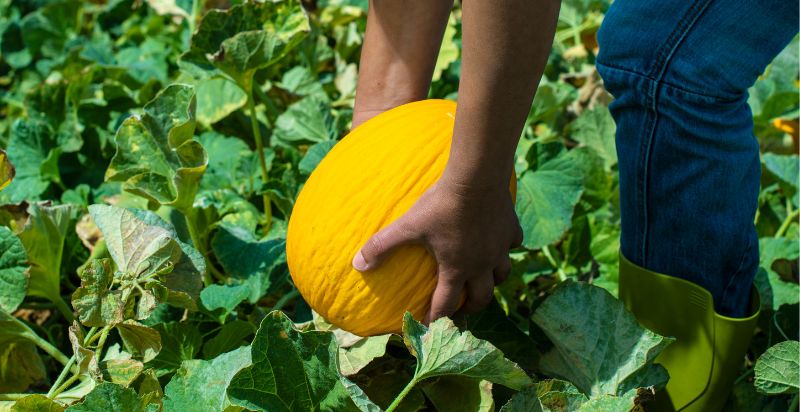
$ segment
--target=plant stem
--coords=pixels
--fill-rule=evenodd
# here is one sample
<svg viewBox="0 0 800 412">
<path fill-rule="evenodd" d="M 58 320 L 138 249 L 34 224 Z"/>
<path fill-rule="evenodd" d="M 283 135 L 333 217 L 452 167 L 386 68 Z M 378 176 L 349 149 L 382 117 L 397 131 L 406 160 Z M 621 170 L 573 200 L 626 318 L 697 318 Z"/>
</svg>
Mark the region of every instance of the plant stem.
<svg viewBox="0 0 800 412">
<path fill-rule="evenodd" d="M 0 401 L 15 401 L 24 398 L 28 396 L 33 395 L 32 393 L 6 393 L 4 394 L 0 394 Z"/>
<path fill-rule="evenodd" d="M 62 386 L 61 384 L 77 360 L 76 356 L 74 353 L 72 356 L 64 367 L 49 391 L 46 396 L 52 399 L 63 390 L 57 390 Z M 97 327 L 92 327 L 84 337 L 83 342 L 83 346 L 87 346 L 99 336 Z M 76 367 L 73 373 L 74 373 L 73 378 L 77 378 L 80 374 L 80 369 Z M 74 379 L 72 379 L 67 382 L 74 382 Z"/>
<path fill-rule="evenodd" d="M 551 253 L 548 246 L 545 246 L 541 249 L 544 255 L 552 266 L 557 270 L 557 277 L 559 282 L 564 281 L 567 277 L 567 276 L 560 264 L 556 260 Z"/>
<path fill-rule="evenodd" d="M 754 373 L 754 369 L 750 368 L 738 377 L 734 383 L 734 385 L 739 383 L 743 381 L 748 378 L 748 377 Z"/>
<path fill-rule="evenodd" d="M 70 308 L 60 295 L 53 298 L 53 302 L 59 311 L 67 320 L 70 325 L 75 321 L 75 316 Z"/>
<path fill-rule="evenodd" d="M 29 334 L 31 335 L 25 334 L 29 339 L 41 349 L 52 357 L 57 361 L 63 365 L 67 365 L 70 359 L 57 348 L 51 344 L 34 333 Z"/>
<path fill-rule="evenodd" d="M 782 237 L 788 229 L 791 224 L 800 214 L 800 209 L 798 209 L 789 213 L 789 214 L 777 231 L 774 236 L 776 238 Z"/>
<path fill-rule="evenodd" d="M 80 374 L 74 374 L 66 381 L 56 389 L 53 391 L 52 395 L 48 394 L 48 397 L 52 399 L 56 397 L 59 394 L 70 387 L 76 381 L 80 378 Z"/>
<path fill-rule="evenodd" d="M 386 410 L 386 412 L 390 412 L 394 411 L 413 388 L 417 382 L 416 379 L 412 379 L 394 400 L 389 406 Z"/>
<path fill-rule="evenodd" d="M 258 154 L 263 183 L 267 184 L 269 178 L 264 151 L 264 147 L 259 126 L 257 120 L 252 86 L 249 91 L 248 100 L 248 107 L 250 114 L 251 124 Z M 265 217 L 264 226 L 264 232 L 268 232 L 271 225 L 271 206 L 269 196 L 265 193 L 263 193 L 264 213 Z"/>
<path fill-rule="evenodd" d="M 95 353 L 94 355 L 97 359 L 101 359 L 102 350 L 109 333 L 113 327 L 110 326 L 105 326 L 101 331 L 99 340 L 97 345 L 95 349 Z"/>
<path fill-rule="evenodd" d="M 293 290 L 284 295 L 277 301 L 272 310 L 280 310 L 289 302 L 298 296 L 299 296 L 299 292 L 297 289 L 293 289 Z"/>
<path fill-rule="evenodd" d="M 254 90 L 255 94 L 258 98 L 264 105 L 266 109 L 266 118 L 268 122 L 268 127 L 272 127 L 275 123 L 280 112 L 273 102 L 264 92 L 260 87 L 255 87 Z"/>
<path fill-rule="evenodd" d="M 188 22 L 190 31 L 190 35 L 194 33 L 197 23 L 201 16 L 204 8 L 204 0 L 193 0 L 192 5 L 192 13 L 190 17 Z"/>
<path fill-rule="evenodd" d="M 71 369 L 73 364 L 75 363 L 76 359 L 75 355 L 73 355 L 65 366 L 48 392 L 46 396 L 51 399 L 56 395 L 57 390 L 61 385 L 64 380 Z"/>
<path fill-rule="evenodd" d="M 211 276 L 211 275 L 220 280 L 224 279 L 224 275 L 219 272 L 209 259 L 205 242 L 202 241 L 199 235 L 194 216 L 194 212 L 189 210 L 187 211 L 182 211 L 192 243 L 193 243 L 195 248 L 203 255 L 207 270 L 203 274 L 204 285 L 207 287 L 215 282 Z"/>
</svg>

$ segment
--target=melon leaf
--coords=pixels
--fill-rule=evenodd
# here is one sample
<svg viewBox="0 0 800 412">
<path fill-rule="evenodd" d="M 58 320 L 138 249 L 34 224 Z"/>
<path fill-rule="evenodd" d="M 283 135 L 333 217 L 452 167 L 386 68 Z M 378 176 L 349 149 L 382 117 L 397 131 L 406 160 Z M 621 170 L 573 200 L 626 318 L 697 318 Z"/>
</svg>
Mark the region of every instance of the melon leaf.
<svg viewBox="0 0 800 412">
<path fill-rule="evenodd" d="M 469 331 L 461 332 L 449 318 L 441 318 L 433 322 L 427 327 L 413 319 L 412 315 L 406 311 L 403 327 L 404 340 L 409 350 L 417 359 L 416 368 L 412 383 L 436 376 L 456 375 L 481 379 L 506 386 L 513 389 L 519 389 L 531 383 L 531 378 L 516 364 L 506 359 L 501 351 L 488 342 L 476 338 Z"/>
<path fill-rule="evenodd" d="M 546 299 L 533 315 L 533 320 L 556 346 L 542 357 L 541 367 L 547 374 L 563 378 L 571 382 L 584 393 L 592 398 L 607 394 L 621 396 L 632 389 L 649 386 L 662 386 L 669 378 L 663 367 L 652 363 L 655 358 L 673 339 L 658 335 L 640 326 L 632 314 L 626 310 L 623 304 L 602 288 L 575 282 L 567 282 Z"/>
</svg>

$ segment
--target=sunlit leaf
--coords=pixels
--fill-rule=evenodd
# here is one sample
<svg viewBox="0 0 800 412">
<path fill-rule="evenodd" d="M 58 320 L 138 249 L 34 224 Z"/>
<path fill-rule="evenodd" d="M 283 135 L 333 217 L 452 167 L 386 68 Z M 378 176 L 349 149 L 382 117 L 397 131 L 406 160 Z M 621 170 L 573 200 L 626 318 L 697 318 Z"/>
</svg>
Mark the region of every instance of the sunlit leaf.
<svg viewBox="0 0 800 412">
<path fill-rule="evenodd" d="M 755 378 L 754 385 L 759 392 L 770 395 L 790 393 L 798 393 L 800 390 L 800 342 L 796 341 L 785 341 L 775 345 L 767 350 L 757 361 L 754 368 L 755 372 Z"/>
<path fill-rule="evenodd" d="M 273 311 L 263 320 L 252 346 L 252 365 L 240 371 L 235 375 L 228 388 L 228 395 L 233 404 L 260 411 L 290 411 L 321 410 L 354 411 L 358 410 L 351 399 L 338 371 L 336 346 L 332 333 L 315 331 L 303 332 L 297 330 L 291 321 L 281 312 Z"/>
<path fill-rule="evenodd" d="M 272 2 L 246 2 L 226 10 L 211 10 L 204 16 L 196 33 L 192 36 L 191 47 L 181 58 L 185 64 L 193 65 L 201 70 L 217 69 L 228 75 L 244 90 L 249 93 L 253 86 L 252 80 L 256 70 L 269 66 L 279 60 L 291 49 L 298 44 L 310 29 L 307 17 L 299 3 L 292 0 Z"/>
<path fill-rule="evenodd" d="M 663 368 L 652 363 L 655 358 L 673 339 L 660 336 L 640 326 L 632 314 L 626 310 L 623 304 L 601 288 L 576 282 L 570 282 L 561 286 L 539 306 L 533 316 L 533 320 L 556 346 L 541 359 L 541 368 L 549 374 L 566 379 L 592 398 L 606 394 L 620 396 L 632 389 L 648 386 L 660 386 L 666 383 L 668 376 Z"/>
<path fill-rule="evenodd" d="M 195 127 L 195 98 L 194 89 L 189 85 L 173 84 L 163 90 L 150 102 L 144 108 L 144 113 L 141 117 L 133 116 L 126 119 L 117 131 L 115 138 L 116 152 L 105 174 L 106 180 L 123 182 L 126 190 L 152 201 L 187 211 L 191 208 L 199 183 L 208 163 L 207 155 L 201 144 L 192 139 Z"/>
<path fill-rule="evenodd" d="M 559 240 L 570 227 L 573 210 L 578 201 L 583 190 L 581 177 L 577 172 L 578 168 L 571 157 L 564 156 L 550 161 L 537 170 L 525 172 L 518 181 L 516 208 L 524 234 L 523 245 L 530 249 L 537 249 Z"/>
<path fill-rule="evenodd" d="M 403 325 L 403 334 L 406 345 L 417 360 L 414 381 L 420 381 L 429 377 L 455 375 L 482 379 L 514 389 L 519 389 L 532 382 L 531 378 L 516 364 L 506 359 L 501 351 L 488 342 L 476 338 L 469 332 L 460 332 L 449 318 L 441 318 L 433 322 L 427 327 L 413 319 L 410 313 L 406 312 Z"/>
<path fill-rule="evenodd" d="M 200 360 L 192 360 L 184 361 L 181 366 L 165 388 L 164 411 L 182 411 L 190 404 L 197 411 L 222 411 L 231 405 L 226 394 L 226 389 L 231 380 L 241 369 L 251 364 L 250 347 L 244 347 L 222 354 L 208 361 Z"/>
</svg>

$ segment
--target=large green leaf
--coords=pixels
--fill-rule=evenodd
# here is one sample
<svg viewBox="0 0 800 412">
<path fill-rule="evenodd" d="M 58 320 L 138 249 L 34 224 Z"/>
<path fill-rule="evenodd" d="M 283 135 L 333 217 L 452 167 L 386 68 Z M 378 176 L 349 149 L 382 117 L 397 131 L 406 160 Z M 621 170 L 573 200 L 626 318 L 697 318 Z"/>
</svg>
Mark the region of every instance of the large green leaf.
<svg viewBox="0 0 800 412">
<path fill-rule="evenodd" d="M 245 92 L 250 93 L 253 86 L 253 77 L 256 71 L 274 63 L 283 57 L 291 49 L 299 43 L 310 29 L 308 19 L 299 3 L 292 0 L 262 2 L 249 1 L 226 10 L 210 10 L 203 18 L 197 30 L 192 37 L 190 49 L 181 58 L 184 64 L 195 66 L 195 71 L 218 69 L 232 78 Z"/>
<path fill-rule="evenodd" d="M 196 85 L 197 101 L 197 121 L 207 127 L 223 119 L 232 113 L 241 108 L 247 103 L 247 96 L 245 92 L 233 82 L 225 78 L 219 77 L 202 80 Z"/>
<path fill-rule="evenodd" d="M 201 144 L 193 139 L 195 124 L 195 98 L 194 89 L 189 85 L 173 84 L 164 89 L 144 107 L 144 114 L 140 116 L 131 116 L 122 123 L 115 136 L 116 151 L 105 174 L 106 180 L 125 182 L 123 187 L 128 191 L 163 205 L 169 205 L 187 213 L 191 207 L 200 182 L 208 162 L 207 155 Z"/>
<path fill-rule="evenodd" d="M 291 321 L 282 312 L 272 311 L 262 322 L 251 348 L 253 365 L 241 370 L 233 379 L 228 388 L 228 395 L 232 403 L 252 410 L 273 412 L 318 410 L 335 411 L 358 410 L 351 399 L 338 371 L 336 344 L 332 333 L 315 331 L 302 332 L 296 329 Z"/>
<path fill-rule="evenodd" d="M 293 94 L 300 96 L 316 95 L 324 99 L 328 98 L 322 85 L 319 78 L 308 68 L 304 66 L 297 66 L 285 71 L 280 82 L 275 85 Z"/>
<path fill-rule="evenodd" d="M 45 365 L 37 351 L 36 346 L 32 343 L 28 341 L 18 341 L 12 342 L 0 338 L 4 342 L 0 346 L 0 393 L 17 393 L 26 391 L 33 384 L 45 381 L 47 378 L 47 371 Z"/>
<path fill-rule="evenodd" d="M 570 227 L 573 210 L 583 192 L 582 179 L 579 173 L 573 157 L 562 156 L 545 163 L 539 170 L 525 172 L 518 181 L 516 208 L 524 234 L 523 246 L 530 249 L 537 249 L 559 240 Z"/>
<path fill-rule="evenodd" d="M 250 337 L 256 332 L 255 326 L 249 322 L 237 319 L 226 323 L 215 336 L 207 340 L 203 347 L 203 358 L 210 359 L 216 357 L 223 353 L 234 350 L 245 344 L 249 344 L 252 340 Z"/>
<path fill-rule="evenodd" d="M 28 284 L 27 261 L 27 257 L 25 249 L 21 241 L 11 230 L 4 226 L 0 226 L 0 310 L 10 313 L 14 311 L 22 302 L 26 294 Z"/>
<path fill-rule="evenodd" d="M 16 343 L 32 343 L 47 350 L 50 355 L 56 357 L 60 362 L 67 363 L 67 358 L 62 354 L 58 353 L 58 350 L 46 341 L 39 337 L 32 329 L 19 319 L 3 311 L 0 311 L 0 348 L 6 348 Z M 31 363 L 35 363 L 35 358 L 30 358 Z M 12 367 L 21 367 L 21 364 L 16 364 Z M 0 365 L 1 371 L 4 365 Z M 4 355 L 9 356 L 9 352 Z M 26 354 L 31 352 L 22 352 Z M 35 373 L 33 370 L 29 372 Z"/>
<path fill-rule="evenodd" d="M 33 13 L 29 14 L 21 21 L 23 37 L 26 45 L 34 55 L 40 54 L 49 57 L 56 57 L 63 54 L 65 43 L 78 32 L 77 24 L 79 20 L 77 16 L 80 11 L 80 2 L 73 0 L 61 0 L 45 3 L 44 7 L 39 8 Z"/>
<path fill-rule="evenodd" d="M 275 239 L 259 241 L 249 232 L 241 227 L 226 224 L 221 226 L 219 230 L 212 239 L 211 246 L 217 258 L 227 274 L 231 276 L 233 285 L 246 285 L 249 295 L 243 296 L 253 303 L 257 302 L 277 279 L 272 276 L 278 266 L 285 262 L 285 239 Z M 233 286 L 227 286 L 224 291 L 219 287 L 213 293 L 230 293 L 240 297 L 239 289 L 229 289 Z M 212 299 L 209 292 L 207 299 Z M 231 300 L 228 307 L 233 304 Z"/>
<path fill-rule="evenodd" d="M 350 347 L 346 348 L 339 348 L 339 358 L 340 370 L 344 376 L 348 376 L 356 374 L 373 360 L 382 356 L 386 353 L 386 346 L 392 335 L 389 334 L 375 336 L 362 338 Z"/>
<path fill-rule="evenodd" d="M 136 80 L 138 83 L 145 84 L 150 81 L 157 80 L 163 84 L 168 82 L 168 77 L 169 66 L 167 61 L 170 56 L 170 51 L 167 45 L 156 39 L 149 38 L 137 45 L 133 45 L 122 48 L 115 54 L 115 65 L 120 68 L 124 69 L 126 74 Z"/>
<path fill-rule="evenodd" d="M 488 342 L 476 338 L 469 332 L 460 332 L 449 318 L 441 318 L 433 322 L 427 327 L 413 319 L 412 315 L 407 312 L 404 317 L 403 328 L 404 341 L 411 352 L 417 359 L 414 382 L 437 376 L 455 375 L 485 380 L 515 389 L 519 389 L 533 382 L 531 378 L 516 364 L 506 359 L 501 351 Z"/>
<path fill-rule="evenodd" d="M 595 150 L 603 159 L 607 170 L 617 163 L 617 157 L 615 143 L 615 137 L 616 127 L 613 119 L 608 109 L 604 106 L 598 106 L 590 110 L 584 111 L 571 125 L 572 131 L 571 138 Z"/>
<path fill-rule="evenodd" d="M 7 153 L 8 158 L 15 166 L 15 178 L 0 194 L 0 201 L 11 203 L 39 200 L 48 189 L 52 180 L 60 180 L 57 162 L 62 150 L 59 146 L 56 138 L 56 134 L 46 122 L 39 120 L 17 120 L 11 127 Z"/>
<path fill-rule="evenodd" d="M 152 366 L 156 369 L 159 376 L 173 372 L 179 368 L 183 361 L 194 359 L 199 352 L 203 342 L 203 338 L 196 326 L 190 323 L 173 322 L 156 324 L 153 328 L 158 332 L 161 339 L 161 350 L 156 358 L 151 361 L 147 366 Z"/>
<path fill-rule="evenodd" d="M 125 273 L 130 273 L 137 277 L 150 275 L 168 268 L 180 257 L 181 250 L 175 238 L 174 233 L 165 228 L 147 221 L 147 217 L 158 219 L 156 215 L 146 215 L 144 219 L 140 219 L 130 210 L 111 206 L 99 205 L 92 205 L 89 209 L 93 220 L 103 234 L 106 245 L 118 271 Z"/>
<path fill-rule="evenodd" d="M 762 157 L 762 162 L 767 170 L 788 185 L 796 190 L 798 185 L 797 176 L 800 175 L 800 157 L 797 155 L 779 155 L 772 153 L 765 153 Z"/>
<path fill-rule="evenodd" d="M 755 378 L 754 385 L 759 392 L 770 395 L 798 393 L 800 390 L 800 342 L 796 341 L 786 341 L 777 344 L 768 349 L 757 361 L 754 368 L 755 374 Z"/>
<path fill-rule="evenodd" d="M 220 322 L 224 322 L 227 317 L 239 304 L 248 299 L 252 292 L 247 284 L 232 284 L 226 285 L 212 284 L 202 290 L 200 294 L 200 300 L 206 309 L 213 312 L 219 310 L 218 314 Z"/>
<path fill-rule="evenodd" d="M 336 130 L 329 102 L 324 101 L 315 95 L 308 96 L 289 106 L 285 112 L 278 116 L 273 137 L 283 142 L 293 144 L 306 143 L 317 143 L 336 139 Z"/>
<path fill-rule="evenodd" d="M 88 210 L 104 237 L 105 243 L 117 269 L 115 277 L 124 282 L 141 284 L 147 292 L 140 297 L 137 313 L 137 319 L 145 319 L 155 307 L 155 303 L 165 301 L 164 287 L 168 290 L 170 304 L 194 309 L 202 284 L 201 280 L 205 267 L 202 256 L 190 245 L 180 241 L 174 229 L 154 213 L 135 209 L 127 209 L 103 205 L 91 205 Z"/>
<path fill-rule="evenodd" d="M 796 261 L 800 255 L 800 248 L 795 240 L 783 238 L 763 238 L 759 240 L 760 262 L 760 269 L 756 276 L 754 283 L 759 290 L 762 302 L 762 306 L 776 310 L 783 305 L 799 303 L 800 299 L 800 285 L 795 281 L 788 279 L 784 280 L 776 270 L 776 262 L 782 260 L 790 262 Z"/>
<path fill-rule="evenodd" d="M 335 140 L 327 140 L 315 144 L 309 148 L 305 155 L 299 163 L 298 167 L 301 172 L 306 175 L 310 175 L 311 173 L 334 146 L 338 142 Z"/>
<path fill-rule="evenodd" d="M 238 138 L 226 136 L 216 132 L 210 131 L 199 135 L 198 140 L 209 153 L 209 163 L 200 185 L 202 191 L 217 190 L 232 190 L 239 193 L 252 193 L 255 189 L 253 185 L 253 181 L 260 178 L 260 172 L 256 152 L 252 151 L 245 142 Z M 267 148 L 265 155 L 267 169 L 271 169 L 271 162 L 276 154 Z M 228 202 L 223 202 L 223 206 L 228 206 Z"/>
<path fill-rule="evenodd" d="M 30 278 L 28 289 L 28 295 L 44 297 L 55 302 L 61 301 L 60 291 L 62 258 L 65 240 L 74 220 L 77 209 L 69 205 L 51 206 L 47 204 L 31 204 L 27 210 L 28 216 L 27 221 L 18 235 L 26 249 L 30 268 L 29 272 Z"/>
<path fill-rule="evenodd" d="M 236 373 L 245 367 L 251 365 L 251 355 L 249 347 L 243 347 L 218 356 L 211 360 L 192 360 L 184 361 L 181 366 L 165 388 L 164 411 L 185 411 L 189 409 L 199 412 L 204 411 L 213 412 L 225 410 L 230 404 L 227 397 L 226 389 Z"/>
<path fill-rule="evenodd" d="M 651 362 L 673 340 L 656 334 L 640 326 L 631 313 L 627 311 L 622 303 L 603 289 L 582 283 L 570 282 L 561 286 L 539 306 L 533 316 L 534 321 L 556 346 L 542 357 L 541 366 L 546 373 L 566 379 L 573 383 L 583 392 L 591 397 L 607 394 L 619 396 L 636 387 L 659 386 L 666 383 L 668 376 L 664 368 Z"/>
</svg>

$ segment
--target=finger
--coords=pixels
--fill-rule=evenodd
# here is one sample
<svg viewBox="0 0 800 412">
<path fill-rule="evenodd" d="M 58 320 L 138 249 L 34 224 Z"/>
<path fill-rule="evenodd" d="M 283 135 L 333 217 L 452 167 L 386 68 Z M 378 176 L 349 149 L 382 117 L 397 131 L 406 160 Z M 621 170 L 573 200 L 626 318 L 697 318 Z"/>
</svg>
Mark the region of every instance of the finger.
<svg viewBox="0 0 800 412">
<path fill-rule="evenodd" d="M 408 226 L 402 221 L 397 221 L 378 232 L 368 239 L 367 241 L 355 255 L 352 262 L 352 266 L 357 270 L 361 272 L 377 268 L 390 253 L 396 247 L 416 241 L 419 236 L 413 231 L 408 229 Z"/>
<path fill-rule="evenodd" d="M 493 272 L 494 278 L 494 284 L 498 285 L 502 283 L 507 279 L 511 272 L 512 268 L 512 263 L 510 258 L 506 258 L 503 262 L 496 267 Z"/>
<path fill-rule="evenodd" d="M 463 288 L 463 281 L 460 280 L 460 277 L 443 275 L 441 269 L 432 298 L 430 309 L 425 319 L 425 324 L 445 316 L 451 316 L 458 309 Z"/>
<path fill-rule="evenodd" d="M 490 276 L 488 273 L 479 277 L 471 278 L 466 284 L 467 298 L 464 304 L 461 308 L 461 311 L 465 313 L 473 313 L 479 311 L 488 305 L 493 297 L 494 281 L 493 276 Z"/>
</svg>

